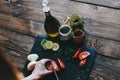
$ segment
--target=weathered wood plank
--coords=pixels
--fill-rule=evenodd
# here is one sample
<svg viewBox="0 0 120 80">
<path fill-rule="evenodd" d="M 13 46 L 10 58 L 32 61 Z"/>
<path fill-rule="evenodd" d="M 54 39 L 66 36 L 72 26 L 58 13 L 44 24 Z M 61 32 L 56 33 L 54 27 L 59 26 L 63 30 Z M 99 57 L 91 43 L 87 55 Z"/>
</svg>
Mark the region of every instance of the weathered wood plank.
<svg viewBox="0 0 120 80">
<path fill-rule="evenodd" d="M 87 35 L 91 35 L 95 37 L 88 37 L 87 42 L 86 41 L 87 46 L 91 47 L 96 49 L 98 53 L 108 56 L 119 58 L 120 56 L 119 51 L 120 53 L 119 47 L 120 49 L 120 42 L 118 41 L 112 41 L 114 40 L 112 39 L 119 40 L 120 40 L 119 33 L 120 33 L 119 30 L 120 28 L 118 24 L 117 26 L 115 25 L 110 24 L 112 23 L 108 24 L 110 23 L 103 24 L 98 22 L 93 22 L 91 26 L 91 24 L 89 24 L 85 26 L 85 30 L 90 34 Z M 7 37 L 11 37 L 13 36 L 11 36 L 7 34 L 12 34 L 7 32 L 6 34 L 6 30 L 3 29 L 6 29 L 11 30 L 17 32 L 21 31 L 22 35 L 23 33 L 28 35 L 29 34 L 29 37 L 30 36 L 37 37 L 35 36 L 44 34 L 45 36 L 45 32 L 44 29 L 43 24 L 32 21 L 31 22 L 31 26 L 28 27 L 29 28 L 24 28 L 27 26 L 18 26 L 17 29 L 12 26 L 14 23 L 11 25 L 6 25 L 6 21 L 4 22 L 2 22 L 1 29 L 0 33 L 6 35 L 8 35 Z M 23 23 L 20 23 L 19 18 L 18 21 L 16 17 L 15 20 L 19 22 L 19 24 L 21 24 Z M 105 39 L 103 38 L 96 38 L 99 37 L 105 37 Z M 3 23 L 7 26 L 2 26 L 3 24 Z M 112 40 L 108 39 L 107 41 L 107 38 L 111 38 Z M 116 26 L 113 29 L 112 26 Z M 21 30 L 21 27 L 22 27 L 22 28 L 24 31 Z M 24 21 L 22 22 L 26 25 Z M 14 38 L 12 39 L 16 38 L 17 37 L 13 37 Z M 113 32 L 112 33 L 112 34 L 109 33 Z M 108 32 L 106 31 L 109 30 Z M 8 19 L 7 17 L 6 19 Z M 14 26 L 16 26 L 15 24 Z M 29 33 L 31 33 L 30 35 Z M 12 27 L 14 28 L 11 28 Z M 109 44 L 110 43 L 112 44 Z"/>
<path fill-rule="evenodd" d="M 0 27 L 3 28 L 9 29 L 14 31 L 21 32 L 25 34 L 27 33 L 31 34 L 29 30 L 31 29 L 29 22 L 26 21 L 18 18 L 14 17 L 8 15 L 0 14 Z"/>
<path fill-rule="evenodd" d="M 33 24 L 33 21 L 28 21 L 18 18 L 5 14 L 1 14 L 0 12 L 0 28 L 3 29 L 1 28 L 9 30 L 23 34 L 34 37 L 40 34 L 46 34 L 45 30 L 44 32 L 42 31 L 41 30 L 41 29 L 44 30 L 43 24 L 39 23 L 35 24 L 35 21 Z"/>
<path fill-rule="evenodd" d="M 23 68 L 27 58 L 26 59 L 27 56 L 28 55 L 20 52 L 18 52 L 14 50 L 9 49 L 11 48 L 7 48 L 5 47 L 0 45 L 0 48 L 1 46 L 4 50 L 6 54 L 5 55 L 9 57 L 12 63 L 13 64 L 20 70 L 22 71 Z"/>
<path fill-rule="evenodd" d="M 96 6 L 88 4 L 73 2 L 69 0 L 58 1 L 56 0 L 50 0 L 50 6 L 52 10 L 51 11 L 54 16 L 59 19 L 61 23 L 66 16 L 69 16 L 75 13 L 81 14 L 87 24 L 85 24 L 85 30 L 88 34 L 86 36 L 86 45 L 92 48 L 96 49 L 98 54 L 96 56 L 95 63 L 90 76 L 89 80 L 119 80 L 120 78 L 119 76 L 120 72 L 119 68 L 120 64 L 120 60 L 114 59 L 107 57 L 106 56 L 108 56 L 120 59 L 120 53 L 119 55 L 120 49 L 120 37 L 119 33 L 120 27 L 120 10 L 112 9 L 104 7 Z M 44 29 L 43 24 L 45 18 L 43 15 L 45 14 L 42 12 L 42 8 L 39 3 L 41 0 L 23 0 L 19 3 L 21 4 L 20 8 L 0 6 L 0 16 L 0 46 L 4 47 L 7 54 L 6 55 L 10 57 L 16 66 L 21 70 L 22 70 L 26 60 L 26 57 L 29 53 L 33 45 L 36 36 L 44 34 L 44 36 L 46 35 Z M 21 14 L 17 18 L 11 16 L 13 11 L 15 11 Z M 33 21 L 29 21 L 25 19 L 33 20 L 35 20 Z M 1 14 L 3 13 L 8 13 L 6 14 Z M 33 22 L 35 21 L 39 21 L 37 22 Z M 41 23 L 37 23 L 39 22 L 43 22 Z M 105 56 L 101 56 L 103 55 L 107 55 Z M 102 55 L 98 55 L 101 54 L 103 54 Z M 24 18 L 25 20 L 22 19 Z"/>
<path fill-rule="evenodd" d="M 39 8 L 31 6 L 24 5 L 18 4 L 14 4 L 16 5 L 12 7 L 6 6 L 4 6 L 4 5 L 0 7 L 0 12 L 3 13 L 9 14 L 15 16 L 17 15 L 12 13 L 17 13 L 18 16 L 16 16 L 24 19 L 37 21 L 40 22 L 41 22 L 41 19 L 39 18 L 43 17 L 44 13 L 43 15 L 43 11 L 41 16 L 41 14 Z M 43 23 L 43 18 L 42 21 Z"/>
<path fill-rule="evenodd" d="M 11 60 L 16 67 L 20 70 L 22 71 L 23 68 L 27 58 L 26 59 L 27 55 L 23 53 L 23 54 L 19 52 L 9 49 L 5 48 L 5 52 L 7 53 L 7 56 L 11 58 Z M 20 56 L 15 56 L 18 55 Z"/>
<path fill-rule="evenodd" d="M 120 10 L 113 9 L 104 7 L 97 6 L 81 3 L 70 1 L 69 0 L 59 1 L 59 2 L 55 0 L 51 0 L 49 1 L 50 3 L 51 11 L 54 16 L 55 16 L 61 21 L 67 16 L 69 16 L 75 13 L 77 13 L 81 15 L 83 17 L 85 17 L 93 19 L 98 21 L 107 22 L 115 23 L 119 24 L 120 20 Z M 35 20 L 36 21 L 43 22 L 44 18 L 42 8 L 40 4 L 41 0 L 24 0 L 20 2 L 20 3 L 25 10 L 23 11 L 24 15 L 23 13 L 20 17 L 27 19 Z M 7 9 L 8 9 L 8 11 L 8 12 L 12 12 L 10 11 L 9 10 L 12 8 L 8 8 L 10 9 L 3 7 L 2 8 L 1 6 L 0 11 L 5 12 L 6 12 L 7 14 L 7 10 L 4 9 Z M 70 6 L 71 5 L 73 6 Z M 19 11 L 18 12 L 19 14 Z"/>
<path fill-rule="evenodd" d="M 95 34 L 95 37 L 92 37 L 88 38 L 88 42 L 86 43 L 88 46 L 96 49 L 98 53 L 108 56 L 119 58 L 120 56 L 119 51 L 120 53 L 119 47 L 120 49 L 120 34 L 119 36 L 120 30 L 119 32 L 120 28 L 119 25 L 115 24 L 107 23 L 97 22 L 91 21 L 93 22 L 88 24 L 85 27 L 85 31 L 87 31 L 88 35 L 90 35 L 94 36 Z M 27 23 L 24 20 L 17 18 L 12 17 L 7 15 L 8 16 L 1 14 L 2 16 L 0 17 L 1 23 L 2 21 L 0 28 L 1 26 L 1 30 L 0 33 L 6 35 L 4 34 L 8 35 L 7 34 L 12 34 L 10 33 L 4 33 L 6 32 L 5 29 L 11 30 L 16 32 L 20 32 L 20 33 L 29 35 L 30 36 L 36 37 L 37 35 L 41 35 L 47 33 L 44 30 L 43 24 L 41 23 L 36 22 L 32 21 L 31 21 Z M 28 26 L 20 26 L 24 24 Z M 11 21 L 10 22 L 10 17 L 13 20 Z M 15 21 L 17 23 L 14 23 L 14 19 Z M 101 38 L 96 38 L 98 37 L 103 37 Z M 29 27 L 28 24 L 31 24 Z M 11 35 L 7 36 L 9 37 Z M 7 23 L 5 22 L 8 21 Z M 17 27 L 12 27 L 15 26 Z M 15 38 L 14 36 L 13 39 Z M 116 41 L 111 41 L 114 40 Z M 105 40 L 104 38 L 105 36 Z M 5 26 L 2 26 L 3 25 Z M 113 34 L 110 34 L 111 33 Z M 112 44 L 109 44 L 110 43 Z"/>
<path fill-rule="evenodd" d="M 109 56 L 120 59 L 120 53 L 119 55 L 120 51 L 120 42 L 115 41 L 111 40 L 109 40 L 101 38 L 88 35 L 87 34 L 85 42 L 86 46 L 96 49 L 97 53 L 104 55 Z"/>
<path fill-rule="evenodd" d="M 60 2 L 54 1 L 53 2 L 50 0 L 51 1 L 51 5 L 50 6 L 52 10 L 58 12 L 62 12 L 62 15 L 64 12 L 64 15 L 68 15 L 68 16 L 75 13 L 81 14 L 82 17 L 85 17 L 93 19 L 97 21 L 108 22 L 115 23 L 119 24 L 119 22 L 116 22 L 118 21 L 119 21 L 120 21 L 120 19 L 119 19 L 116 18 L 118 17 L 120 17 L 120 10 L 117 10 L 104 7 L 96 6 L 92 5 L 94 6 L 90 5 L 76 2 L 73 2 L 66 0 Z M 116 19 L 118 20 L 117 21 L 115 21 L 115 19 Z"/>
<path fill-rule="evenodd" d="M 43 24 L 41 23 L 36 22 L 32 21 L 26 21 L 15 17 L 9 16 L 11 15 L 0 14 L 0 27 L 6 29 L 8 29 L 13 31 L 20 32 L 20 33 L 28 35 L 33 36 L 40 34 L 45 34 Z M 85 30 L 88 34 L 97 36 L 107 38 L 105 39 L 110 39 L 120 41 L 120 30 L 119 32 L 120 28 L 120 25 L 117 24 L 107 23 L 95 21 L 87 18 L 85 19 L 84 20 L 85 24 L 84 28 Z M 41 27 L 43 31 L 41 33 Z"/>
<path fill-rule="evenodd" d="M 84 3 L 96 5 L 103 6 L 111 8 L 120 9 L 120 0 L 72 0 L 70 1 L 75 1 Z"/>
<path fill-rule="evenodd" d="M 120 42 L 120 34 L 119 36 L 120 32 L 120 25 L 111 23 L 107 23 L 106 21 L 106 23 L 102 22 L 97 22 L 93 20 L 89 19 L 84 19 L 85 25 L 84 26 L 84 30 L 85 30 L 87 34 L 100 37 L 113 40 L 118 41 Z"/>
<path fill-rule="evenodd" d="M 118 60 L 107 57 L 100 55 L 97 54 L 95 60 L 94 66 L 91 73 L 89 80 L 119 80 L 120 78 L 119 73 L 120 75 L 120 68 L 119 70 L 120 60 Z"/>
<path fill-rule="evenodd" d="M 120 19 L 117 17 L 120 17 L 120 11 L 118 10 L 116 10 L 104 7 L 94 6 L 94 7 L 90 5 L 81 3 L 73 2 L 68 0 L 60 1 L 59 2 L 55 0 L 51 0 L 48 2 L 50 2 L 49 6 L 51 7 L 53 14 L 54 15 L 59 18 L 62 19 L 66 18 L 65 17 L 65 16 L 69 16 L 75 13 L 81 14 L 83 18 L 84 17 L 90 18 L 100 21 L 110 22 L 114 23 L 114 22 L 118 24 L 119 24 Z M 25 4 L 32 6 L 38 7 L 40 10 L 41 13 L 42 11 L 42 7 L 38 4 L 38 0 L 37 2 L 36 0 L 33 4 L 33 0 L 32 2 L 28 1 L 25 2 L 27 3 L 22 2 Z M 40 0 L 39 0 L 40 3 L 42 1 Z"/>
<path fill-rule="evenodd" d="M 30 51 L 34 42 L 34 38 L 29 36 L 23 35 L 18 33 L 3 29 L 0 29 L 0 36 L 2 36 L 0 39 L 0 45 L 6 47 L 7 48 L 11 48 L 11 50 L 15 50 L 19 52 L 21 52 L 25 54 L 28 54 Z"/>
<path fill-rule="evenodd" d="M 26 61 L 26 57 L 30 52 L 34 43 L 35 39 L 36 38 L 32 37 L 22 34 L 8 30 L 0 28 L 0 47 L 4 47 L 5 50 L 3 51 L 5 51 L 7 56 L 10 57 L 13 62 L 14 65 L 16 65 L 18 69 L 22 70 Z"/>
</svg>

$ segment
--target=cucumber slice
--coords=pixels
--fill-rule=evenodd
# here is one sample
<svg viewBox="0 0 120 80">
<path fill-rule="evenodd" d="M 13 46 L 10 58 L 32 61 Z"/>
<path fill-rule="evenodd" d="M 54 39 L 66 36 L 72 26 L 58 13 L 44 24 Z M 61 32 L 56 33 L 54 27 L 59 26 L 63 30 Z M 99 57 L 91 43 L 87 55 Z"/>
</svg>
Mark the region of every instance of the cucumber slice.
<svg viewBox="0 0 120 80">
<path fill-rule="evenodd" d="M 44 39 L 41 41 L 41 45 L 43 45 L 45 42 L 46 44 L 46 41 L 48 40 Z"/>
<path fill-rule="evenodd" d="M 47 44 L 43 44 L 42 46 L 44 50 L 47 50 L 46 45 Z"/>
<path fill-rule="evenodd" d="M 53 43 L 52 51 L 53 49 L 53 51 L 57 51 L 59 48 L 59 44 L 57 43 Z"/>
<path fill-rule="evenodd" d="M 52 49 L 53 45 L 53 42 L 48 40 L 47 42 L 46 40 L 45 47 L 47 49 Z"/>
</svg>

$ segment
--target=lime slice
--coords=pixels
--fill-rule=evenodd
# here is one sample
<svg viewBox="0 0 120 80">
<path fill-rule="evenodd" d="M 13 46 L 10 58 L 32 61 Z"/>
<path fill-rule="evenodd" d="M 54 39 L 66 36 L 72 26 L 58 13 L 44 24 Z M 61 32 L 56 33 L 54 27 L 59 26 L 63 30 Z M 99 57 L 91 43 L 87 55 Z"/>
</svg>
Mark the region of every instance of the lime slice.
<svg viewBox="0 0 120 80">
<path fill-rule="evenodd" d="M 52 51 L 53 49 L 53 51 L 57 51 L 59 48 L 59 44 L 57 43 L 53 43 Z"/>
<path fill-rule="evenodd" d="M 46 44 L 46 41 L 48 40 L 44 39 L 41 41 L 41 45 L 43 45 L 45 42 Z"/>
<path fill-rule="evenodd" d="M 53 42 L 51 41 L 46 41 L 45 45 L 44 45 L 46 49 L 52 49 L 53 45 Z"/>
</svg>

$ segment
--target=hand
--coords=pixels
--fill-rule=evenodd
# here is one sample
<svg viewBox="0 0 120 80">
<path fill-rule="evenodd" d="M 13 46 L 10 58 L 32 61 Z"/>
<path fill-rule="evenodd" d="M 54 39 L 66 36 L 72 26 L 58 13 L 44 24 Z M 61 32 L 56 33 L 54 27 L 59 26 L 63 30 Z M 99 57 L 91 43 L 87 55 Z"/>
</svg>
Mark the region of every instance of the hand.
<svg viewBox="0 0 120 80">
<path fill-rule="evenodd" d="M 32 75 L 36 75 L 35 76 L 40 78 L 45 76 L 46 75 L 53 72 L 51 71 L 53 70 L 47 70 L 45 64 L 47 61 L 52 61 L 49 59 L 40 59 L 42 60 L 38 61 L 37 62 L 34 69 L 32 73 Z"/>
<path fill-rule="evenodd" d="M 39 62 L 38 60 L 33 71 L 32 70 L 32 74 L 28 76 L 27 77 L 22 79 L 23 80 L 38 80 L 48 74 L 53 72 L 53 70 L 47 70 L 45 64 L 47 61 L 52 61 L 49 59 L 41 59 Z"/>
</svg>

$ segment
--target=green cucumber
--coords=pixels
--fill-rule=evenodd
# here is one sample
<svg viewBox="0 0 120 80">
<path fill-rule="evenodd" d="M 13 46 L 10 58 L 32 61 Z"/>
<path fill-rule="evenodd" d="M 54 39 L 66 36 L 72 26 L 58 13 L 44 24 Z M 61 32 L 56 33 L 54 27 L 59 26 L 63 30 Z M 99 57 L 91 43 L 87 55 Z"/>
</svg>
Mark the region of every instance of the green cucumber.
<svg viewBox="0 0 120 80">
<path fill-rule="evenodd" d="M 45 47 L 47 49 L 52 49 L 53 45 L 53 42 L 48 40 L 47 42 L 46 40 Z"/>
<path fill-rule="evenodd" d="M 53 43 L 52 51 L 53 49 L 53 51 L 57 51 L 59 48 L 59 44 L 57 43 Z"/>
<path fill-rule="evenodd" d="M 53 42 L 49 40 L 44 39 L 41 41 L 41 45 L 45 51 L 46 50 L 52 49 L 53 51 L 57 51 L 59 48 L 59 44 L 55 42 L 54 44 Z"/>
<path fill-rule="evenodd" d="M 46 48 L 46 44 L 43 44 L 42 46 L 44 50 L 49 50 Z"/>
<path fill-rule="evenodd" d="M 41 41 L 41 45 L 43 45 L 45 42 L 46 44 L 46 41 L 48 40 L 44 39 Z"/>
</svg>

